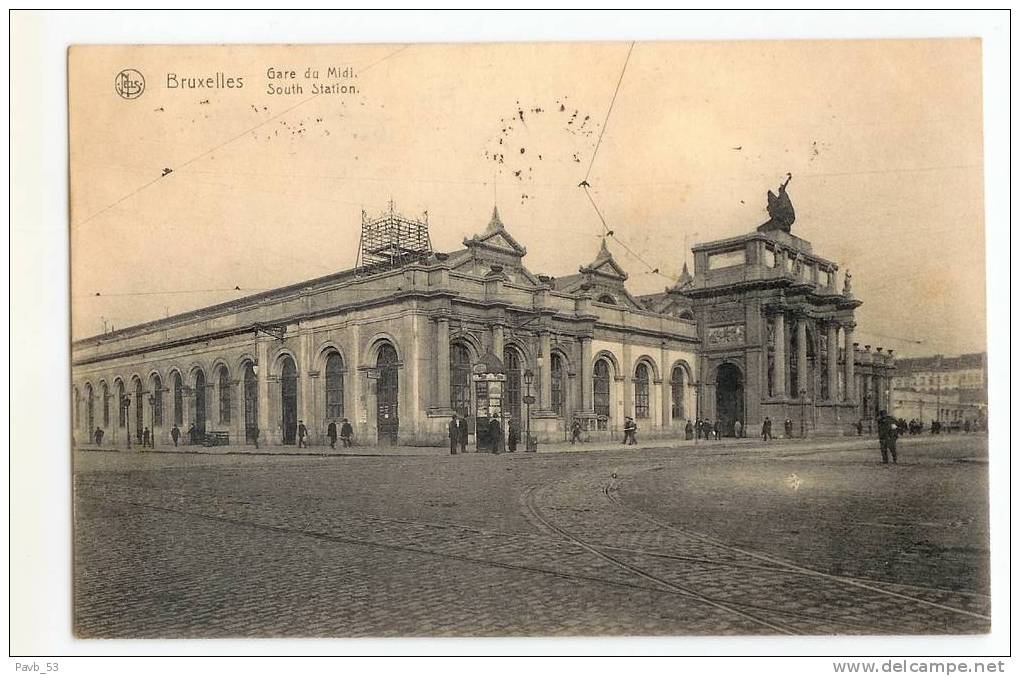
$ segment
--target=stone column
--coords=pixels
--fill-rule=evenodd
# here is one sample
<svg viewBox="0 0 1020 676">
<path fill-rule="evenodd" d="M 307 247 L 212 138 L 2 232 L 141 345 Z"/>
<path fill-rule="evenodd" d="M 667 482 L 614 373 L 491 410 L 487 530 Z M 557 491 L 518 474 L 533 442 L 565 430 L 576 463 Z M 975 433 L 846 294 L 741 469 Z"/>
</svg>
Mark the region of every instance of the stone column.
<svg viewBox="0 0 1020 676">
<path fill-rule="evenodd" d="M 546 330 L 539 332 L 539 356 L 541 360 L 541 364 L 539 376 L 539 392 L 538 409 L 543 411 L 552 410 L 553 406 L 551 387 L 551 341 L 549 333 Z"/>
<path fill-rule="evenodd" d="M 826 325 L 827 335 L 827 352 L 826 356 L 827 364 L 827 373 L 828 399 L 831 401 L 837 401 L 839 397 L 838 390 L 838 356 L 839 352 L 838 339 L 838 326 L 836 322 L 831 321 Z"/>
<path fill-rule="evenodd" d="M 785 317 L 784 313 L 780 312 L 774 316 L 774 375 L 773 379 L 774 391 L 774 396 L 781 397 L 785 397 L 787 392 L 786 383 L 787 362 L 786 353 L 786 346 Z"/>
<path fill-rule="evenodd" d="M 672 370 L 668 361 L 668 352 L 664 343 L 660 349 L 660 370 L 661 378 L 660 397 L 661 427 L 665 429 L 670 427 L 672 423 L 671 413 L 672 395 Z"/>
<path fill-rule="evenodd" d="M 309 375 L 312 370 L 312 349 L 311 341 L 312 337 L 310 333 L 302 333 L 299 337 L 297 360 L 298 394 L 298 417 L 307 427 L 310 441 L 314 440 L 317 427 L 314 418 L 314 414 L 311 404 L 312 400 L 310 388 L 311 380 Z"/>
<path fill-rule="evenodd" d="M 492 326 L 491 331 L 491 337 L 492 351 L 499 359 L 503 360 L 504 344 L 504 328 L 502 324 L 498 323 Z"/>
<path fill-rule="evenodd" d="M 623 416 L 635 416 L 634 404 L 635 382 L 634 365 L 632 361 L 632 352 L 630 343 L 624 342 L 622 346 L 622 362 L 621 367 L 622 373 L 617 374 L 623 388 Z"/>
<path fill-rule="evenodd" d="M 450 340 L 449 317 L 440 315 L 436 320 L 436 370 L 435 391 L 433 404 L 434 408 L 441 408 L 445 409 L 451 407 L 450 358 Z"/>
<path fill-rule="evenodd" d="M 233 379 L 228 381 L 228 385 L 230 389 L 230 422 L 228 431 L 231 445 L 242 445 L 245 443 L 244 414 L 244 400 L 243 377 L 244 369 L 242 368 L 240 372 L 241 379 Z"/>
<path fill-rule="evenodd" d="M 269 383 L 268 379 L 269 373 L 268 346 L 264 340 L 257 339 L 256 349 L 257 369 L 257 397 L 259 440 L 260 445 L 268 445 L 271 431 L 269 392 Z"/>
<path fill-rule="evenodd" d="M 855 387 L 856 383 L 855 379 L 854 364 L 855 355 L 854 352 L 854 333 L 855 324 L 851 322 L 844 325 L 844 349 L 845 355 L 844 366 L 845 396 L 846 401 L 852 403 L 856 403 Z"/>
<path fill-rule="evenodd" d="M 592 340 L 590 337 L 581 337 L 581 357 L 578 369 L 578 374 L 581 379 L 581 384 L 582 398 L 580 410 L 585 413 L 594 413 L 593 394 L 593 385 Z"/>
<path fill-rule="evenodd" d="M 797 319 L 796 329 L 797 333 L 797 357 L 798 361 L 797 380 L 797 397 L 806 399 L 808 391 L 809 365 L 807 359 L 807 335 L 806 330 L 807 318 L 800 314 Z"/>
</svg>

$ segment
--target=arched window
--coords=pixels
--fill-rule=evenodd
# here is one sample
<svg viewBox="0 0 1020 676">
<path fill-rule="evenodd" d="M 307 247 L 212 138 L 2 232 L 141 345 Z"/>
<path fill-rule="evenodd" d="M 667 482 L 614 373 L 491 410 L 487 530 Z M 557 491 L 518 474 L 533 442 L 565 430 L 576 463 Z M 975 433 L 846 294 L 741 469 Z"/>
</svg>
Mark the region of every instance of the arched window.
<svg viewBox="0 0 1020 676">
<path fill-rule="evenodd" d="M 72 429 L 77 429 L 80 424 L 80 393 L 76 385 L 74 386 L 72 391 L 73 399 L 73 410 Z"/>
<path fill-rule="evenodd" d="M 144 395 L 142 383 L 139 378 L 134 378 L 135 422 L 135 428 L 136 438 L 141 442 L 144 424 Z"/>
<path fill-rule="evenodd" d="M 326 407 L 326 421 L 338 421 L 344 418 L 344 387 L 343 360 L 339 353 L 333 351 L 327 358 L 325 367 Z"/>
<path fill-rule="evenodd" d="M 103 428 L 105 429 L 109 427 L 110 420 L 109 411 L 109 403 L 110 395 L 107 383 L 103 383 L 102 392 L 102 396 Z"/>
<path fill-rule="evenodd" d="M 593 370 L 593 396 L 594 411 L 597 417 L 598 429 L 607 429 L 608 420 L 610 416 L 610 369 L 609 364 L 605 359 L 600 359 L 595 364 Z"/>
<path fill-rule="evenodd" d="M 469 349 L 463 344 L 455 343 L 450 345 L 450 407 L 460 416 L 469 417 L 471 406 L 471 361 Z"/>
<path fill-rule="evenodd" d="M 550 358 L 551 392 L 551 409 L 558 415 L 562 415 L 564 407 L 564 393 L 565 395 L 563 364 L 562 358 L 557 354 L 552 354 Z"/>
<path fill-rule="evenodd" d="M 829 371 L 828 354 L 830 347 L 828 343 L 828 336 L 826 331 L 821 331 L 818 336 L 819 346 L 819 373 L 820 371 L 819 384 L 820 396 L 822 400 L 827 400 L 831 398 L 831 394 L 829 390 Z"/>
<path fill-rule="evenodd" d="M 221 365 L 218 371 L 217 381 L 219 394 L 219 423 L 228 425 L 231 421 L 231 390 L 232 386 L 230 382 L 228 371 L 226 367 Z"/>
<path fill-rule="evenodd" d="M 639 419 L 647 419 L 649 416 L 650 403 L 649 402 L 649 370 L 646 363 L 642 362 L 637 365 L 635 373 L 635 417 Z"/>
<path fill-rule="evenodd" d="M 206 377 L 203 370 L 199 369 L 194 376 L 194 404 L 195 416 L 194 423 L 195 429 L 200 436 L 200 441 L 204 436 L 206 431 L 207 415 L 207 386 Z"/>
<path fill-rule="evenodd" d="M 519 353 L 514 349 L 507 347 L 504 351 L 504 363 L 507 377 L 504 401 L 504 414 L 519 423 L 521 418 L 521 389 L 522 371 Z"/>
<path fill-rule="evenodd" d="M 671 419 L 677 421 L 685 419 L 684 400 L 685 391 L 684 382 L 684 369 L 680 366 L 675 366 L 672 371 L 670 380 L 672 404 L 671 405 Z"/>
<path fill-rule="evenodd" d="M 603 294 L 598 297 L 598 302 L 610 305 L 617 305 L 616 299 L 612 295 L 608 294 Z"/>
<path fill-rule="evenodd" d="M 153 404 L 153 427 L 163 427 L 163 393 L 161 377 L 157 374 L 153 376 L 152 384 L 154 401 Z"/>
<path fill-rule="evenodd" d="M 174 419 L 174 423 L 179 426 L 183 425 L 183 385 L 182 378 L 179 372 L 175 372 L 173 376 L 173 389 L 174 409 L 173 413 Z"/>
<path fill-rule="evenodd" d="M 127 428 L 127 408 L 124 404 L 125 394 L 125 387 L 123 382 L 119 381 L 117 385 L 117 399 L 118 421 L 118 427 L 123 428 Z"/>
<path fill-rule="evenodd" d="M 91 384 L 86 384 L 86 410 L 88 426 L 88 430 L 90 437 L 93 434 L 95 426 L 94 393 Z"/>
</svg>

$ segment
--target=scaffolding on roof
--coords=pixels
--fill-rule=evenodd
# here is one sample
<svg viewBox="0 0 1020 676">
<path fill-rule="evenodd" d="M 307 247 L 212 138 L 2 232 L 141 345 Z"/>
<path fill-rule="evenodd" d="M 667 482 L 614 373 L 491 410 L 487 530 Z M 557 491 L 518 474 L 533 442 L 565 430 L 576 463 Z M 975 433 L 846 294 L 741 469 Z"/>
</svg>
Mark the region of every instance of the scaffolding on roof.
<svg viewBox="0 0 1020 676">
<path fill-rule="evenodd" d="M 388 269 L 398 268 L 411 263 L 424 261 L 432 254 L 432 250 L 428 227 L 428 212 L 424 212 L 421 220 L 410 219 L 395 213 L 392 200 L 388 212 L 371 220 L 363 209 L 362 214 L 362 229 L 358 252 L 357 269 L 362 275 Z"/>
</svg>

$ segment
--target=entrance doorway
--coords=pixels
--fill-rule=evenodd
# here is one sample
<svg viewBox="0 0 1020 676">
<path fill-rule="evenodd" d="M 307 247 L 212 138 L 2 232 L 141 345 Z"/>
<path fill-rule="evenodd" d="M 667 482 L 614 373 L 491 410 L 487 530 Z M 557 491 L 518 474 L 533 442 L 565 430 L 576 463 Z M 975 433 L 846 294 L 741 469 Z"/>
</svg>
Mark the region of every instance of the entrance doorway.
<svg viewBox="0 0 1020 676">
<path fill-rule="evenodd" d="M 722 436 L 734 436 L 734 423 L 739 420 L 744 426 L 744 387 L 742 375 L 738 367 L 729 363 L 718 366 L 716 378 L 716 415 Z"/>
<path fill-rule="evenodd" d="M 282 364 L 281 375 L 282 432 L 284 444 L 292 445 L 296 442 L 297 420 L 297 375 L 295 363 L 291 357 L 285 356 Z"/>
<path fill-rule="evenodd" d="M 254 443 L 258 435 L 258 391 L 257 378 L 251 362 L 246 362 L 244 368 L 244 409 L 245 443 Z"/>
<path fill-rule="evenodd" d="M 398 406 L 399 384 L 398 380 L 397 355 L 392 345 L 385 344 L 380 347 L 377 359 L 378 378 L 377 383 L 377 419 L 378 439 L 379 443 L 397 444 L 399 425 Z"/>
</svg>

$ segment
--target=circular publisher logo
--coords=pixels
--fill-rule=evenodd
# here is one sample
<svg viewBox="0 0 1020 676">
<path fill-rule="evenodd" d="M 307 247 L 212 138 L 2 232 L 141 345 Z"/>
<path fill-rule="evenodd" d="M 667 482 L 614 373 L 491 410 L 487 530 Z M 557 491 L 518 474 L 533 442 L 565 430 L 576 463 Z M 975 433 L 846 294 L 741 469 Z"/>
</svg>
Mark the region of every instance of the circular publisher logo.
<svg viewBox="0 0 1020 676">
<path fill-rule="evenodd" d="M 127 100 L 135 99 L 141 96 L 145 89 L 145 81 L 143 76 L 138 70 L 132 69 L 124 69 L 118 73 L 115 79 L 115 90 L 119 96 Z"/>
</svg>

